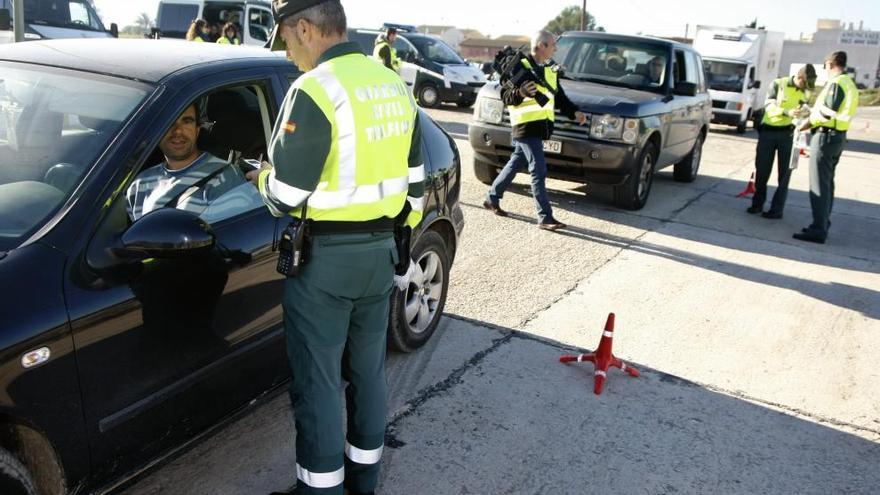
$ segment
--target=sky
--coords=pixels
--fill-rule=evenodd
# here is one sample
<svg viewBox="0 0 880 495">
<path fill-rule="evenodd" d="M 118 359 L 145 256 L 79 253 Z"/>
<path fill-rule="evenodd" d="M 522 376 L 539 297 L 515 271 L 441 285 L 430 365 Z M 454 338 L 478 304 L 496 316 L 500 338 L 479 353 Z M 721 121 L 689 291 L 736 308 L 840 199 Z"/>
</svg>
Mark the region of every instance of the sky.
<svg viewBox="0 0 880 495">
<path fill-rule="evenodd" d="M 687 26 L 691 37 L 697 24 L 736 26 L 747 24 L 757 17 L 758 23 L 769 30 L 785 32 L 788 39 L 815 32 L 817 18 L 830 18 L 854 23 L 857 29 L 859 21 L 864 21 L 865 28 L 880 31 L 880 0 L 730 0 L 721 2 L 705 0 L 587 0 L 587 9 L 607 31 L 622 34 L 647 34 L 663 36 L 685 36 Z M 421 0 L 384 0 L 380 2 L 369 2 L 362 0 L 342 0 L 351 27 L 377 28 L 384 22 L 411 24 L 453 25 L 460 28 L 473 28 L 493 37 L 504 34 L 532 34 L 541 28 L 567 5 L 578 4 L 578 0 L 543 0 L 539 2 L 528 2 L 524 0 L 445 0 L 441 2 Z M 107 26 L 114 21 L 121 27 L 131 24 L 142 11 L 155 18 L 159 0 L 93 0 Z M 534 5 L 540 5 L 542 12 L 536 12 Z"/>
</svg>

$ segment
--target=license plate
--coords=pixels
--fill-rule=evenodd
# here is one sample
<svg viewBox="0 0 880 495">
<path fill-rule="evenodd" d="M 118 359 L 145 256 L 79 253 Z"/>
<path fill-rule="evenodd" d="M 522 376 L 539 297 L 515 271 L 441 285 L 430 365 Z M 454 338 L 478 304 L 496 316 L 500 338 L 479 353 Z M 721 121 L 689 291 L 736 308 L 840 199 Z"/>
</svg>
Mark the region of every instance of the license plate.
<svg viewBox="0 0 880 495">
<path fill-rule="evenodd" d="M 552 140 L 543 141 L 543 150 L 548 153 L 555 153 L 557 154 L 562 152 L 562 143 L 559 141 Z"/>
</svg>

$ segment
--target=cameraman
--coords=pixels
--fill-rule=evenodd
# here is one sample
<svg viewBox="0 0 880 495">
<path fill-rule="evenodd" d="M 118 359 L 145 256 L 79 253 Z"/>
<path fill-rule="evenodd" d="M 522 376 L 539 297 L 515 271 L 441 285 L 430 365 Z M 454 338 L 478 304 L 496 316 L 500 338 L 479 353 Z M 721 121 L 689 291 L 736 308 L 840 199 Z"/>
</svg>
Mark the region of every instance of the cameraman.
<svg viewBox="0 0 880 495">
<path fill-rule="evenodd" d="M 493 183 L 482 206 L 500 216 L 508 216 L 500 207 L 498 203 L 518 172 L 527 168 L 531 176 L 532 192 L 538 212 L 538 227 L 544 230 L 554 231 L 566 226 L 554 218 L 545 187 L 547 168 L 543 150 L 543 141 L 552 135 L 555 109 L 575 120 L 581 125 L 586 124 L 586 117 L 566 96 L 558 82 L 557 74 L 549 62 L 555 53 L 557 43 L 554 35 L 542 30 L 533 38 L 531 54 L 521 60 L 523 67 L 531 70 L 538 76 L 539 82 L 528 80 L 516 88 L 501 87 L 502 100 L 507 104 L 511 120 L 514 150 L 509 161 Z M 549 100 L 543 106 L 534 98 L 539 91 Z"/>
</svg>

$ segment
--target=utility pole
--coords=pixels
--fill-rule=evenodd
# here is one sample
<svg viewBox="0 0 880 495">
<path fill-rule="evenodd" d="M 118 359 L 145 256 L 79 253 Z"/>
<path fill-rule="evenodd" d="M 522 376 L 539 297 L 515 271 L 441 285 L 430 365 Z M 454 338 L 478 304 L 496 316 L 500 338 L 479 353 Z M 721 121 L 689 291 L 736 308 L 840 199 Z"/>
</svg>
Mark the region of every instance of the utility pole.
<svg viewBox="0 0 880 495">
<path fill-rule="evenodd" d="M 23 4 L 23 0 L 13 0 L 13 18 L 14 40 L 16 42 L 20 42 L 24 41 L 24 32 L 25 20 Z"/>
<path fill-rule="evenodd" d="M 586 28 L 587 17 L 586 8 L 586 0 L 583 0 L 582 7 L 582 9 L 580 21 L 580 30 L 585 32 Z"/>
</svg>

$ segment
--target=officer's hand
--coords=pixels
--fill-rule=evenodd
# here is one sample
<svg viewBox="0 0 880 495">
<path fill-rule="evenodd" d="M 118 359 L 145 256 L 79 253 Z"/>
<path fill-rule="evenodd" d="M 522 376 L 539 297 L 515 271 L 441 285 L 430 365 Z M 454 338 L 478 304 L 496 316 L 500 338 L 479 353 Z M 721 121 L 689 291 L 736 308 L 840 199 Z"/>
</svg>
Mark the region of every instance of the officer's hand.
<svg viewBox="0 0 880 495">
<path fill-rule="evenodd" d="M 587 121 L 587 117 L 585 113 L 576 110 L 575 114 L 575 118 L 577 121 L 579 125 L 585 125 Z"/>
<path fill-rule="evenodd" d="M 407 271 L 404 275 L 394 275 L 394 282 L 397 287 L 400 291 L 406 291 L 415 272 L 415 264 L 410 260 Z"/>
<path fill-rule="evenodd" d="M 255 185 L 256 185 L 260 174 L 261 170 L 252 170 L 248 172 L 247 172 L 245 176 L 247 180 Z"/>
<path fill-rule="evenodd" d="M 799 118 L 801 114 L 801 110 L 800 107 L 789 110 L 789 116 L 793 118 Z"/>
<path fill-rule="evenodd" d="M 808 131 L 811 127 L 811 125 L 809 121 L 807 120 L 800 126 L 799 131 L 804 132 L 804 131 Z"/>
<path fill-rule="evenodd" d="M 537 91 L 537 87 L 534 81 L 528 81 L 519 87 L 519 91 L 521 96 L 526 97 L 530 97 L 535 95 Z"/>
</svg>

